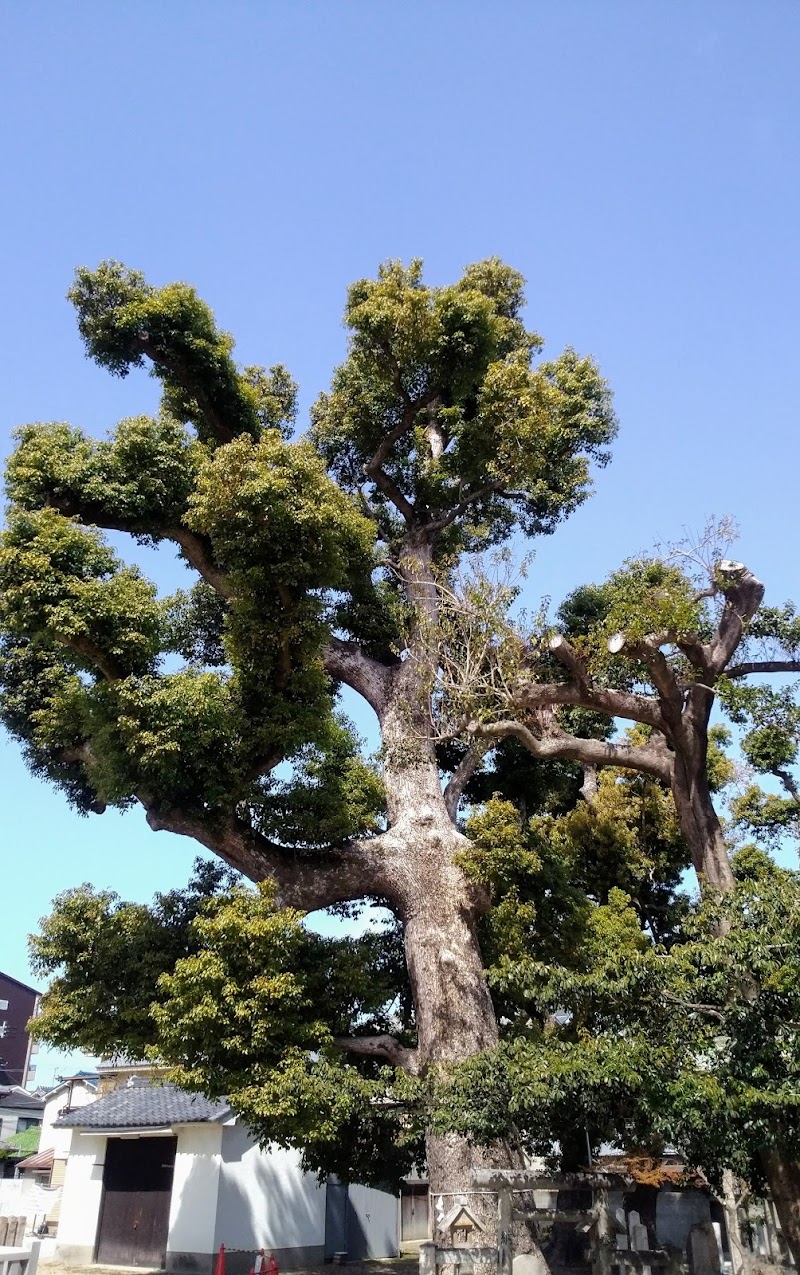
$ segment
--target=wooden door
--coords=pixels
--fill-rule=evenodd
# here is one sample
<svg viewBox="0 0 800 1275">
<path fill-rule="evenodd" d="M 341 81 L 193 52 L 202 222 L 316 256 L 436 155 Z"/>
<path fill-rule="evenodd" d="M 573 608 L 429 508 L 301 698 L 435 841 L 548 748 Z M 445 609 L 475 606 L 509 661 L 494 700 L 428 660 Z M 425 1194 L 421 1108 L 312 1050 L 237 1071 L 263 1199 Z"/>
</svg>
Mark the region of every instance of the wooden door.
<svg viewBox="0 0 800 1275">
<path fill-rule="evenodd" d="M 165 1263 L 171 1194 L 177 1139 L 165 1137 L 108 1138 L 103 1182 L 104 1186 L 95 1260 L 101 1264 L 152 1267 L 163 1267 Z"/>
<path fill-rule="evenodd" d="M 401 1237 L 403 1241 L 420 1241 L 427 1240 L 429 1236 L 429 1189 L 428 1184 L 406 1183 L 402 1185 L 401 1198 Z"/>
</svg>

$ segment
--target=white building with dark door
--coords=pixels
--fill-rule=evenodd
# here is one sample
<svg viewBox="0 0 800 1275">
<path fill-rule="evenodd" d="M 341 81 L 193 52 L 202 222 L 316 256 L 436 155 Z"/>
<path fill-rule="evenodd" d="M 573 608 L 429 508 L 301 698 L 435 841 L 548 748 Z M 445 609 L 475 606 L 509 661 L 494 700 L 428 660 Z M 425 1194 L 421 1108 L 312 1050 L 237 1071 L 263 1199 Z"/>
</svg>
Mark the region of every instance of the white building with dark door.
<svg viewBox="0 0 800 1275">
<path fill-rule="evenodd" d="M 61 1117 L 54 1127 L 71 1132 L 56 1241 L 56 1259 L 67 1265 L 93 1264 L 155 1267 L 209 1275 L 221 1243 L 226 1246 L 228 1275 L 243 1275 L 251 1268 L 254 1253 L 263 1246 L 285 1269 L 318 1263 L 340 1251 L 355 1259 L 398 1255 L 399 1208 L 396 1195 L 366 1187 L 320 1182 L 302 1170 L 298 1153 L 271 1147 L 263 1150 L 225 1104 L 136 1077 L 129 1084 Z"/>
</svg>

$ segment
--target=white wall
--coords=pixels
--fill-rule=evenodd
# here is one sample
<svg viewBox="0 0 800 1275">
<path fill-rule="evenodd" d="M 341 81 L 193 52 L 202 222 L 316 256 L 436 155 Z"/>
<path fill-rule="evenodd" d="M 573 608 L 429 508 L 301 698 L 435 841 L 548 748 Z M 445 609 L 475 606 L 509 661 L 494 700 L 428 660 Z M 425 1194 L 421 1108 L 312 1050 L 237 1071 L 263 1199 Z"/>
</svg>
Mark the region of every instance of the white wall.
<svg viewBox="0 0 800 1275">
<path fill-rule="evenodd" d="M 0 1216 L 25 1216 L 31 1224 L 36 1216 L 40 1219 L 57 1200 L 60 1193 L 43 1187 L 32 1178 L 0 1179 Z"/>
<path fill-rule="evenodd" d="M 58 1247 L 67 1246 L 94 1249 L 102 1192 L 102 1183 L 106 1144 L 106 1136 L 84 1135 L 72 1130 L 72 1139 L 62 1194 L 61 1210 L 57 1235 Z"/>
<path fill-rule="evenodd" d="M 198 1124 L 178 1127 L 177 1131 L 177 1148 L 170 1211 L 167 1252 L 196 1253 L 211 1254 L 214 1250 L 215 1228 L 222 1148 L 223 1126 L 216 1124 Z"/>
<path fill-rule="evenodd" d="M 75 1081 L 70 1095 L 69 1086 L 61 1086 L 46 1097 L 42 1122 L 39 1150 L 53 1149 L 55 1157 L 61 1159 L 65 1158 L 69 1151 L 72 1129 L 56 1129 L 52 1126 L 69 1099 L 70 1110 L 81 1107 L 94 1100 L 99 1096 L 95 1089 L 91 1089 L 83 1082 Z"/>
<path fill-rule="evenodd" d="M 264 1152 L 254 1143 L 247 1129 L 241 1125 L 227 1125 L 222 1130 L 222 1161 L 220 1170 L 217 1221 L 213 1249 L 217 1250 L 222 1242 L 227 1247 L 255 1250 L 263 1246 L 266 1250 L 325 1246 L 325 1190 L 312 1175 L 301 1172 L 298 1153 L 273 1147 Z"/>
</svg>

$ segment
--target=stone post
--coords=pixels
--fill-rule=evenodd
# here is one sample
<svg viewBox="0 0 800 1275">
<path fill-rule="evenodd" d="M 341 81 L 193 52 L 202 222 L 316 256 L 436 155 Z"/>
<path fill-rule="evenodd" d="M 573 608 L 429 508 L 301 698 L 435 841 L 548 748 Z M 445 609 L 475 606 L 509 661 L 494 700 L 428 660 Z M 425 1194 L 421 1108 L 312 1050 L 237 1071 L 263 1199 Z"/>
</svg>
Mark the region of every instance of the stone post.
<svg viewBox="0 0 800 1275">
<path fill-rule="evenodd" d="M 498 1269 L 499 1275 L 512 1275 L 513 1262 L 512 1241 L 512 1194 L 510 1186 L 504 1186 L 499 1189 L 498 1200 Z"/>
<path fill-rule="evenodd" d="M 436 1244 L 429 1241 L 420 1243 L 419 1254 L 419 1275 L 436 1275 Z"/>
<path fill-rule="evenodd" d="M 611 1217 L 608 1200 L 608 1192 L 604 1189 L 598 1189 L 595 1194 L 593 1203 L 594 1221 L 594 1238 L 593 1275 L 611 1275 L 612 1260 L 611 1247 L 614 1240 L 612 1233 Z"/>
</svg>

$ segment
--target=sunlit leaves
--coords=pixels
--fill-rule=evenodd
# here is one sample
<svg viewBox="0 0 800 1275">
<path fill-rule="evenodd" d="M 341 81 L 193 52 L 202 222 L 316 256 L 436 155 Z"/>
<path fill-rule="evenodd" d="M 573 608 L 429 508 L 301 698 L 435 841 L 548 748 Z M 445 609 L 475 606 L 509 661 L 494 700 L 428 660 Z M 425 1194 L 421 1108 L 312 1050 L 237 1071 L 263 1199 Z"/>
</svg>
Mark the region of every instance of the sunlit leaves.
<svg viewBox="0 0 800 1275">
<path fill-rule="evenodd" d="M 680 937 L 668 950 L 645 940 L 627 895 L 612 889 L 607 903 L 588 912 L 583 963 L 568 960 L 508 962 L 494 976 L 496 983 L 511 980 L 529 998 L 529 1028 L 512 1032 L 497 1051 L 472 1060 L 446 1078 L 428 1095 L 438 1127 L 485 1137 L 489 1123 L 499 1132 L 515 1130 L 529 1151 L 547 1154 L 559 1129 L 567 1140 L 578 1121 L 594 1145 L 609 1139 L 622 1146 L 676 1146 L 715 1181 L 730 1166 L 757 1187 L 761 1182 L 761 1154 L 770 1147 L 794 1158 L 800 1150 L 800 887 L 797 874 L 777 868 L 763 853 L 750 849 L 734 858 L 738 884 L 732 895 L 710 896 L 687 912 Z"/>
<path fill-rule="evenodd" d="M 316 745 L 306 745 L 292 759 L 292 777 L 284 780 L 273 777 L 264 782 L 258 795 L 251 798 L 254 821 L 259 829 L 272 839 L 300 847 L 319 847 L 340 843 L 356 836 L 378 831 L 385 801 L 383 786 L 377 770 L 360 755 L 358 739 L 347 722 L 331 718 Z"/>
<path fill-rule="evenodd" d="M 495 258 L 468 268 L 455 286 L 435 288 L 422 283 L 421 263 L 385 265 L 376 280 L 363 280 L 351 287 L 345 319 L 352 335 L 347 361 L 337 370 L 330 393 L 321 396 L 314 409 L 312 438 L 342 485 L 354 490 L 375 477 L 369 469 L 374 456 L 382 456 L 382 467 L 413 507 L 420 522 L 455 521 L 458 527 L 443 540 L 443 545 L 473 548 L 503 540 L 518 522 L 530 534 L 548 532 L 587 495 L 589 459 L 603 463 L 616 428 L 608 391 L 593 362 L 568 351 L 559 359 L 532 369 L 531 358 L 542 342 L 524 328 L 520 315 L 523 299 L 522 278 Z M 384 535 L 391 531 L 380 481 L 371 489 Z"/>
<path fill-rule="evenodd" d="M 122 420 L 107 440 L 94 440 L 75 427 L 57 423 L 26 426 L 17 431 L 18 443 L 7 464 L 7 490 L 12 499 L 23 508 L 33 510 L 48 504 L 66 514 L 80 514 L 84 522 L 96 522 L 104 526 L 120 526 L 145 539 L 158 539 L 160 533 L 181 523 L 205 449 L 191 438 L 185 427 L 164 413 L 156 419 L 144 415 Z"/>
<path fill-rule="evenodd" d="M 219 449 L 199 475 L 187 522 L 195 529 L 211 536 L 219 562 L 234 575 L 234 580 L 258 594 L 270 587 L 305 591 L 343 587 L 354 557 L 367 564 L 375 534 L 370 522 L 359 513 L 353 501 L 327 477 L 318 456 L 308 444 L 287 444 L 274 429 L 256 443 L 245 436 Z"/>
<path fill-rule="evenodd" d="M 158 994 L 158 977 L 198 947 L 191 925 L 211 896 L 230 889 L 235 876 L 222 865 L 198 862 L 187 888 L 157 895 L 151 906 L 122 902 L 115 893 L 95 889 L 87 883 L 58 895 L 50 915 L 42 920 L 40 930 L 30 941 L 31 960 L 38 977 L 51 979 L 36 1022 L 38 1037 L 56 1046 L 81 1047 L 105 1057 L 121 1051 L 134 1058 L 142 1058 L 156 1037 L 151 1007 Z"/>
<path fill-rule="evenodd" d="M 7 632 L 30 639 L 42 634 L 49 642 L 61 641 L 79 656 L 86 668 L 95 670 L 92 652 L 98 652 L 100 660 L 124 673 L 140 673 L 152 668 L 159 648 L 161 615 L 152 584 L 143 579 L 137 568 L 123 566 L 97 532 L 83 529 L 51 509 L 13 514 L 0 543 L 0 616 Z"/>
<path fill-rule="evenodd" d="M 106 261 L 95 270 L 78 269 L 69 297 L 78 312 L 78 326 L 90 357 L 117 375 L 125 376 L 132 367 L 143 366 L 147 356 L 152 362 L 153 373 L 163 381 L 165 409 L 179 421 L 191 423 L 204 442 L 228 441 L 242 433 L 258 437 L 266 399 L 257 377 L 240 374 L 231 358 L 233 338 L 217 329 L 211 311 L 190 286 L 178 282 L 159 289 L 148 283 L 140 272 L 129 270 L 116 261 Z M 275 410 L 266 407 L 267 415 L 274 418 Z"/>
<path fill-rule="evenodd" d="M 359 939 L 329 940 L 307 930 L 298 911 L 276 908 L 269 884 L 256 890 L 241 886 L 226 869 L 199 862 L 187 889 L 156 896 L 151 906 L 122 902 L 114 895 L 84 886 L 60 895 L 31 945 L 36 972 L 53 978 L 35 1025 L 39 1038 L 56 1045 L 68 1042 L 92 1052 L 150 1058 L 170 1069 L 171 1078 L 191 1089 L 226 1098 L 258 1137 L 299 1149 L 309 1169 L 378 1182 L 396 1181 L 419 1153 L 413 1133 L 396 1104 L 386 1102 L 392 1075 L 368 1060 L 359 1068 L 337 1054 L 331 1043 L 336 1033 L 387 1029 L 387 1014 L 399 1015 L 395 1001 L 404 984 L 402 952 L 394 929 L 368 934 Z"/>
</svg>

